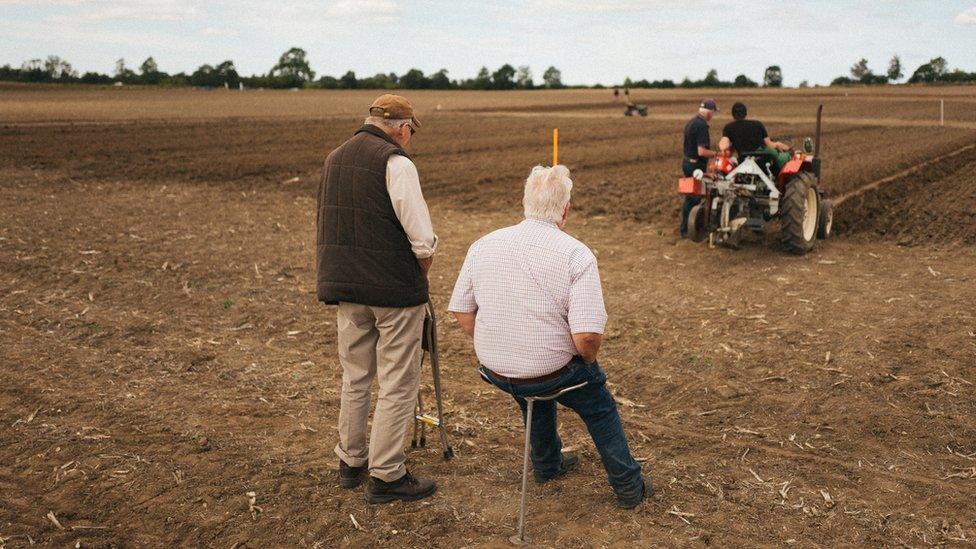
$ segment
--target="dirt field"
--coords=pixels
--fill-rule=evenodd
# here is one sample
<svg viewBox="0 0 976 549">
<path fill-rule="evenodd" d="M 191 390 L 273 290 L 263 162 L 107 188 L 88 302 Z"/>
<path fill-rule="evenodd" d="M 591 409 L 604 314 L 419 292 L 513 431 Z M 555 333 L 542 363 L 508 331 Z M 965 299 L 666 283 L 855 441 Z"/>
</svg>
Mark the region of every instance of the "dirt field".
<svg viewBox="0 0 976 549">
<path fill-rule="evenodd" d="M 443 463 L 438 445 L 409 452 L 411 470 L 438 480 L 439 494 L 420 504 L 368 507 L 361 492 L 338 489 L 334 453 L 340 372 L 335 353 L 335 311 L 314 301 L 314 191 L 325 154 L 354 131 L 374 92 L 219 92 L 0 88 L 0 547 L 213 546 L 217 547 L 506 546 L 516 522 L 523 431 L 513 402 L 478 379 L 472 347 L 444 310 L 467 245 L 489 230 L 518 222 L 521 184 L 531 165 L 548 161 L 550 128 L 560 127 L 562 160 L 573 170 L 575 215 L 566 229 L 597 252 L 611 321 L 600 360 L 619 399 L 629 441 L 659 493 L 635 511 L 617 510 L 594 448 L 577 417 L 563 414 L 564 440 L 583 455 L 581 472 L 531 491 L 528 533 L 541 546 L 799 546 L 972 544 L 976 536 L 976 247 L 976 88 L 907 88 L 892 90 L 723 91 L 715 94 L 723 108 L 740 96 L 777 137 L 812 134 L 816 103 L 825 105 L 824 183 L 832 196 L 846 195 L 898 171 L 907 173 L 838 207 L 837 236 L 806 257 L 789 256 L 769 238 L 734 252 L 675 240 L 678 200 L 674 194 L 682 122 L 696 109 L 699 92 L 633 92 L 652 109 L 649 118 L 624 118 L 608 92 L 411 93 L 426 127 L 412 146 L 441 241 L 433 275 L 433 298 L 440 314 L 447 414 L 457 458 Z M 938 126 L 938 98 L 946 98 L 947 125 Z M 714 141 L 728 117 L 724 114 L 711 124 Z"/>
</svg>

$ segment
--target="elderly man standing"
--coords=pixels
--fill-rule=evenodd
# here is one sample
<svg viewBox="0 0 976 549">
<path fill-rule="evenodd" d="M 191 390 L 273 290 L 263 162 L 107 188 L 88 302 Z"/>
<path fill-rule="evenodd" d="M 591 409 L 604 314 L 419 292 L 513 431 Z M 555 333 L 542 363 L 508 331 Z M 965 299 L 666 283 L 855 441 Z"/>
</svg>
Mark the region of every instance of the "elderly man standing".
<svg viewBox="0 0 976 549">
<path fill-rule="evenodd" d="M 685 177 L 690 177 L 696 169 L 707 170 L 708 159 L 714 157 L 717 153 L 710 149 L 709 123 L 714 115 L 719 110 L 715 101 L 711 99 L 705 99 L 700 103 L 698 113 L 686 123 L 683 136 L 683 149 L 682 172 Z M 692 208 L 700 202 L 700 197 L 687 195 L 682 206 L 682 216 L 680 226 L 680 236 L 683 238 L 687 237 L 688 229 L 688 217 Z"/>
<path fill-rule="evenodd" d="M 368 118 L 355 135 L 328 155 L 318 194 L 317 230 L 318 300 L 337 305 L 338 355 L 343 370 L 338 445 L 340 485 L 345 488 L 357 488 L 369 474 L 365 497 L 369 503 L 419 500 L 436 492 L 434 481 L 412 476 L 405 466 L 404 444 L 413 416 L 419 383 L 422 332 L 428 295 L 428 273 L 437 241 L 415 167 L 403 149 L 420 126 L 410 103 L 403 97 L 385 93 L 370 106 Z M 366 436 L 372 378 L 379 377 L 379 394 L 368 444 Z"/>
<path fill-rule="evenodd" d="M 581 416 L 598 450 L 620 507 L 633 508 L 654 492 L 650 483 L 643 478 L 640 467 L 631 455 L 614 399 L 606 386 L 606 376 L 597 362 L 606 316 L 596 258 L 585 245 L 562 231 L 570 210 L 571 182 L 568 169 L 560 165 L 550 168 L 536 166 L 526 180 L 523 200 L 525 220 L 517 225 L 492 232 L 471 245 L 459 275 L 449 308 L 469 336 L 473 336 L 483 378 L 514 397 L 525 418 L 526 398 L 582 383 L 586 386 L 560 396 L 557 401 Z M 557 424 L 555 401 L 540 401 L 535 404 L 531 433 L 531 455 L 536 483 L 545 483 L 578 467 L 579 457 L 573 454 L 563 454 Z"/>
</svg>

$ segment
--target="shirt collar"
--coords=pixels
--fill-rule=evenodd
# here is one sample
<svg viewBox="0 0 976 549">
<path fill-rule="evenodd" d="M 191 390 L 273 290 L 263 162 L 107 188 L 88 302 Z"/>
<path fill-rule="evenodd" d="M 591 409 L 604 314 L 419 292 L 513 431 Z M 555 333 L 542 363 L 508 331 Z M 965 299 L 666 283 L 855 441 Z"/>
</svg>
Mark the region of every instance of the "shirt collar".
<svg viewBox="0 0 976 549">
<path fill-rule="evenodd" d="M 560 230 L 558 224 L 552 221 L 547 219 L 537 218 L 525 218 L 521 224 L 537 225 L 538 226 L 556 228 L 554 229 Z"/>
</svg>

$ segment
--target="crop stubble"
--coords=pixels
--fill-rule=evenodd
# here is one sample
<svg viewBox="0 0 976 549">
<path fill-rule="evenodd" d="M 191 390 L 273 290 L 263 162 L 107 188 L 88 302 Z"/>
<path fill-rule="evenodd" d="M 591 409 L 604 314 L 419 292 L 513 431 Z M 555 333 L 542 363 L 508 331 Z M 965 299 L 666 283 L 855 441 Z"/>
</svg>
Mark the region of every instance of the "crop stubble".
<svg viewBox="0 0 976 549">
<path fill-rule="evenodd" d="M 5 385 L 0 393 L 0 489 L 0 535 L 12 546 L 33 540 L 50 544 L 251 544 L 379 544 L 454 546 L 503 540 L 511 531 L 518 485 L 520 429 L 513 405 L 477 379 L 469 343 L 445 320 L 443 343 L 447 404 L 459 459 L 441 464 L 436 449 L 410 453 L 412 467 L 441 481 L 442 491 L 429 505 L 372 508 L 334 484 L 338 374 L 332 313 L 314 302 L 314 185 L 324 153 L 357 126 L 356 116 L 343 115 L 321 120 L 266 119 L 136 122 L 119 125 L 12 125 L 0 131 L 0 321 Z M 972 454 L 976 449 L 972 388 L 976 351 L 972 249 L 929 245 L 965 235 L 937 230 L 973 210 L 958 200 L 950 217 L 915 216 L 918 248 L 872 241 L 885 215 L 841 210 L 864 224 L 838 227 L 864 236 L 831 242 L 817 254 L 797 259 L 757 244 L 735 253 L 670 241 L 676 207 L 672 192 L 680 121 L 561 119 L 562 156 L 574 171 L 578 212 L 568 228 L 598 253 L 611 317 L 603 359 L 634 449 L 660 488 L 656 499 L 633 514 L 614 510 L 596 455 L 578 421 L 566 417 L 566 442 L 582 449 L 584 470 L 572 479 L 534 491 L 529 529 L 538 542 L 571 546 L 608 543 L 735 544 L 800 541 L 824 544 L 919 543 L 974 536 Z M 454 275 L 471 239 L 517 219 L 520 184 L 531 165 L 548 161 L 548 119 L 442 112 L 428 116 L 414 148 L 442 242 L 432 290 L 442 317 Z M 835 194 L 973 139 L 970 131 L 847 125 L 827 128 L 825 178 Z M 897 186 L 898 208 L 919 213 L 931 187 L 945 196 L 951 185 L 927 170 L 918 183 Z M 961 182 L 971 173 L 972 157 L 962 157 L 947 172 Z M 262 511 L 251 514 L 246 493 L 252 490 Z M 272 105 L 288 104 L 290 95 L 268 93 Z M 805 126 L 770 126 L 802 137 Z M 510 104 L 535 100 L 518 94 Z M 44 516 L 51 510 L 64 530 Z"/>
</svg>

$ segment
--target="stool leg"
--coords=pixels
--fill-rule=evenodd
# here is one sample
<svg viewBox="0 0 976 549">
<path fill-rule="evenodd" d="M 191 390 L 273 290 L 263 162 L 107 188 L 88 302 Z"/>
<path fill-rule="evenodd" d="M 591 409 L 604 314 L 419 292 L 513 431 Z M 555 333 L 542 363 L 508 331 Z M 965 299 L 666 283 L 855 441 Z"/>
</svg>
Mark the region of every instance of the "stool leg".
<svg viewBox="0 0 976 549">
<path fill-rule="evenodd" d="M 522 489 L 519 512 L 518 532 L 516 537 L 512 539 L 513 542 L 520 543 L 524 543 L 525 511 L 527 491 L 527 478 L 529 466 L 530 438 L 531 434 L 533 408 L 534 400 L 527 400 L 526 429 L 524 452 L 522 482 Z"/>
<path fill-rule="evenodd" d="M 413 410 L 413 440 L 410 441 L 410 448 L 416 448 L 420 439 L 420 420 L 416 418 L 420 417 L 420 407 L 422 403 L 420 400 L 420 390 L 418 387 L 417 392 L 417 404 L 414 405 Z"/>
</svg>

